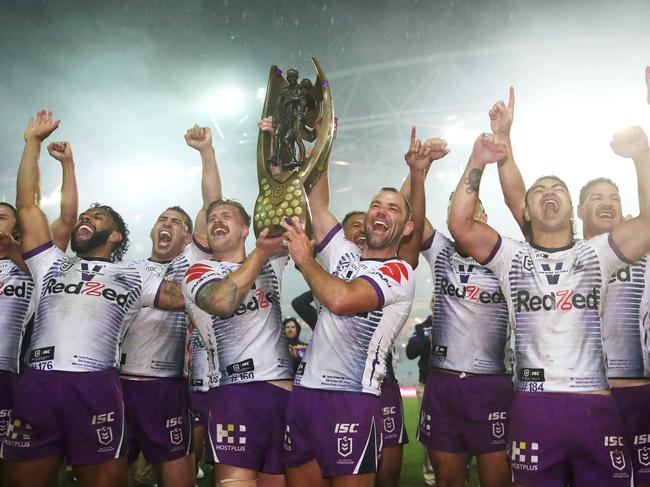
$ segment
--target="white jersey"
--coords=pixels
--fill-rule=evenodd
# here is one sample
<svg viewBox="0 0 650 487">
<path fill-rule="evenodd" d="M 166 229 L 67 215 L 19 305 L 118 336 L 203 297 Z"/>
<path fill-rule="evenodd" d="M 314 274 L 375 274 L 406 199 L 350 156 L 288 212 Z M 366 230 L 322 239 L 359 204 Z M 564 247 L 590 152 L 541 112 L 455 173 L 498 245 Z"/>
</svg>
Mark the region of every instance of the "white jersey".
<svg viewBox="0 0 650 487">
<path fill-rule="evenodd" d="M 514 324 L 515 378 L 516 391 L 541 392 L 586 392 L 608 389 L 601 328 L 602 300 L 606 292 L 608 280 L 613 271 L 625 265 L 608 233 L 585 241 L 581 240 L 564 249 L 537 249 L 528 243 L 500 237 L 486 264 L 498 277 L 505 295 L 509 297 L 508 304 Z"/>
<path fill-rule="evenodd" d="M 118 367 L 119 344 L 122 339 L 125 325 L 130 319 L 129 313 L 137 312 L 141 306 L 153 306 L 161 284 L 161 279 L 128 263 L 115 263 L 99 258 L 88 259 L 69 256 L 48 242 L 25 254 L 25 261 L 35 282 L 35 293 L 38 299 L 31 342 L 26 357 L 27 366 L 44 370 L 75 371 L 96 371 Z"/>
<path fill-rule="evenodd" d="M 33 313 L 35 302 L 33 294 L 34 285 L 30 276 L 9 259 L 0 259 L 0 370 L 18 373 L 19 369 L 19 359 L 20 349 L 26 326 Z"/>
<path fill-rule="evenodd" d="M 202 338 L 197 328 L 194 328 L 191 335 L 191 353 L 189 377 L 189 390 L 195 392 L 207 392 L 214 382 L 210 372 L 210 368 L 208 360 L 208 355 L 204 340 Z"/>
<path fill-rule="evenodd" d="M 191 308 L 190 317 L 202 336 L 209 354 L 211 350 L 216 350 L 219 372 L 218 377 L 221 385 L 243 382 L 264 381 L 291 379 L 293 375 L 293 363 L 289 352 L 287 339 L 281 328 L 282 317 L 280 303 L 281 277 L 288 257 L 275 257 L 266 262 L 243 301 L 231 317 L 223 318 L 215 315 L 205 319 L 206 313 L 196 313 L 196 307 Z M 192 266 L 185 275 L 183 289 L 186 299 L 196 305 L 197 295 L 205 285 L 221 280 L 239 268 L 241 264 L 222 261 L 204 260 Z"/>
<path fill-rule="evenodd" d="M 387 355 L 408 317 L 412 306 L 415 288 L 415 280 L 411 266 L 406 262 L 396 258 L 381 260 L 367 260 L 361 258 L 359 248 L 353 243 L 345 239 L 341 226 L 337 225 L 319 245 L 320 262 L 325 263 L 325 269 L 335 276 L 349 282 L 357 278 L 366 280 L 375 290 L 379 298 L 379 308 L 370 312 L 347 316 L 335 315 L 322 305 L 309 347 L 296 375 L 295 384 L 304 387 L 318 389 L 363 392 L 379 396 L 386 371 Z"/>
<path fill-rule="evenodd" d="M 185 311 L 169 311 L 148 307 L 141 308 L 128 327 L 122 345 L 122 351 L 120 363 L 120 374 L 164 378 L 182 378 L 186 376 L 185 367 L 185 354 L 189 340 L 187 315 Z M 180 283 L 185 273 L 191 264 L 210 257 L 209 249 L 200 248 L 194 240 L 171 262 L 159 263 L 145 258 L 133 263 L 144 272 L 149 272 L 160 278 Z"/>
<path fill-rule="evenodd" d="M 648 253 L 641 260 L 618 270 L 611 275 L 604 306 L 603 321 L 603 335 L 608 367 L 608 378 L 613 379 L 637 379 L 650 378 L 650 342 L 648 316 L 647 298 L 648 288 L 646 283 L 650 277 L 650 271 L 648 267 Z"/>
<path fill-rule="evenodd" d="M 499 281 L 491 270 L 479 264 L 471 257 L 460 255 L 453 242 L 437 231 L 423 245 L 422 254 L 430 265 L 434 283 L 435 301 L 432 335 L 431 366 L 439 368 L 477 374 L 504 374 L 511 371 L 511 357 L 507 354 L 508 312 L 506 300 L 500 288 Z"/>
</svg>

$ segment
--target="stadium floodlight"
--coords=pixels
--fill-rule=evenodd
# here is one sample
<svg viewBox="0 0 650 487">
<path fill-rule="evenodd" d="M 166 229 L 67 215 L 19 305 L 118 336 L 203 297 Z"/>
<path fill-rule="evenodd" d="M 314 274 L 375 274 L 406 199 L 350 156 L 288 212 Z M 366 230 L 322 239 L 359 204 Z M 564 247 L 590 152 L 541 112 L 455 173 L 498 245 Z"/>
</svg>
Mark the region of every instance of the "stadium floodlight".
<svg viewBox="0 0 650 487">
<path fill-rule="evenodd" d="M 220 89 L 216 91 L 208 98 L 207 103 L 208 110 L 212 113 L 219 115 L 230 115 L 238 113 L 242 108 L 244 104 L 244 94 L 238 87 L 232 86 L 228 86 Z"/>
</svg>

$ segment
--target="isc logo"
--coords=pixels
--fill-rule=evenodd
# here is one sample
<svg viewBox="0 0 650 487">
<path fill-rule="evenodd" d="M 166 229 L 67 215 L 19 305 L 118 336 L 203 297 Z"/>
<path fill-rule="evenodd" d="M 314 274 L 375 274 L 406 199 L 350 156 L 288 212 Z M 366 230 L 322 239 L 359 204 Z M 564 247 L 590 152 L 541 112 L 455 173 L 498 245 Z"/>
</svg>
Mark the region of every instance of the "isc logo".
<svg viewBox="0 0 650 487">
<path fill-rule="evenodd" d="M 335 426 L 335 433 L 354 433 L 358 432 L 359 423 L 337 423 Z"/>
<path fill-rule="evenodd" d="M 504 411 L 502 412 L 494 412 L 490 413 L 488 419 L 489 421 L 502 420 L 506 420 L 506 412 Z"/>
<path fill-rule="evenodd" d="M 623 446 L 623 437 L 621 436 L 606 436 L 604 439 L 604 446 Z"/>
<path fill-rule="evenodd" d="M 93 416 L 91 422 L 92 425 L 106 423 L 115 421 L 114 420 L 114 412 L 107 412 L 109 413 L 105 413 L 94 415 Z"/>
<path fill-rule="evenodd" d="M 641 435 L 635 435 L 634 440 L 634 445 L 639 445 L 650 444 L 650 434 L 643 434 Z"/>
<path fill-rule="evenodd" d="M 177 426 L 182 425 L 183 421 L 182 422 L 183 417 L 182 416 L 180 417 L 176 417 L 167 419 L 166 423 L 166 427 L 169 428 L 175 426 Z"/>
<path fill-rule="evenodd" d="M 391 407 L 386 407 L 382 408 L 383 414 L 384 415 L 392 415 L 396 414 L 396 407 L 394 406 L 389 406 Z"/>
</svg>

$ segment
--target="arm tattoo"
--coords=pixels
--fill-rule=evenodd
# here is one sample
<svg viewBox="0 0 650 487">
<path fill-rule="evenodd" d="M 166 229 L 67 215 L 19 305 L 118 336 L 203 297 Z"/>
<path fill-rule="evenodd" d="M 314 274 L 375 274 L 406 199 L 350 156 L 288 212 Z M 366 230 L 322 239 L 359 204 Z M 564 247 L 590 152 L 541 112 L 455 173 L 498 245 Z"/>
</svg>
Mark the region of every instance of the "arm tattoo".
<svg viewBox="0 0 650 487">
<path fill-rule="evenodd" d="M 474 193 L 478 193 L 480 188 L 480 184 L 483 170 L 474 168 L 469 171 L 469 175 L 465 178 L 464 182 L 467 186 L 466 191 L 469 194 Z"/>
<path fill-rule="evenodd" d="M 180 283 L 164 280 L 162 286 L 161 292 L 164 297 L 163 305 L 163 309 L 174 310 L 182 310 L 184 307 L 184 298 L 182 293 L 182 289 Z"/>
<path fill-rule="evenodd" d="M 223 317 L 230 316 L 240 303 L 243 297 L 238 291 L 237 285 L 228 277 L 226 278 L 206 285 L 200 292 L 197 298 L 197 305 L 204 311 L 210 314 Z"/>
</svg>

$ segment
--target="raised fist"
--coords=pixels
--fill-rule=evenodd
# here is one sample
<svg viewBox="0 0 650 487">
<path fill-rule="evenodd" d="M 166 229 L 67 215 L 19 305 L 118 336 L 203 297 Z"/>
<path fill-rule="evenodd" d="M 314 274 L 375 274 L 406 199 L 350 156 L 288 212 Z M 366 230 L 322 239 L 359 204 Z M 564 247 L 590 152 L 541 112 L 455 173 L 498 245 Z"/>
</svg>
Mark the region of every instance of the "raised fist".
<svg viewBox="0 0 650 487">
<path fill-rule="evenodd" d="M 444 140 L 437 138 L 427 139 L 424 143 L 416 137 L 416 128 L 412 127 L 410 139 L 410 144 L 408 149 L 404 156 L 405 161 L 409 167 L 426 170 L 432 161 L 444 157 L 449 151 Z"/>
<path fill-rule="evenodd" d="M 515 99 L 514 88 L 510 86 L 509 95 L 509 100 L 507 106 L 505 104 L 502 100 L 497 101 L 489 111 L 490 126 L 493 133 L 501 137 L 508 137 L 512 126 L 514 115 Z"/>
<path fill-rule="evenodd" d="M 41 142 L 47 138 L 53 131 L 57 129 L 60 123 L 60 120 L 54 120 L 53 115 L 51 111 L 47 112 L 42 110 L 37 113 L 36 117 L 30 118 L 27 127 L 24 132 L 24 137 L 25 141 L 34 140 Z"/>
<path fill-rule="evenodd" d="M 619 156 L 627 158 L 633 158 L 649 151 L 648 139 L 643 129 L 639 126 L 634 126 L 622 130 L 614 134 L 612 141 L 610 143 L 612 150 Z"/>
<path fill-rule="evenodd" d="M 475 140 L 471 157 L 483 163 L 492 163 L 503 159 L 506 155 L 507 151 L 507 147 L 506 143 L 493 134 L 483 133 Z"/>
<path fill-rule="evenodd" d="M 184 137 L 187 145 L 199 151 L 212 147 L 212 139 L 211 132 L 210 128 L 206 127 L 200 127 L 195 124 L 192 128 L 188 129 Z"/>
<path fill-rule="evenodd" d="M 49 154 L 55 159 L 61 162 L 71 162 L 73 157 L 70 144 L 67 142 L 51 142 L 47 148 Z"/>
<path fill-rule="evenodd" d="M 441 138 L 435 137 L 427 139 L 423 142 L 422 141 L 422 146 L 430 150 L 430 156 L 431 160 L 438 160 L 446 156 L 450 151 L 447 146 L 447 141 Z"/>
<path fill-rule="evenodd" d="M 272 118 L 273 117 L 269 116 L 258 121 L 258 128 L 262 131 L 273 133 L 274 129 L 272 123 Z"/>
</svg>

